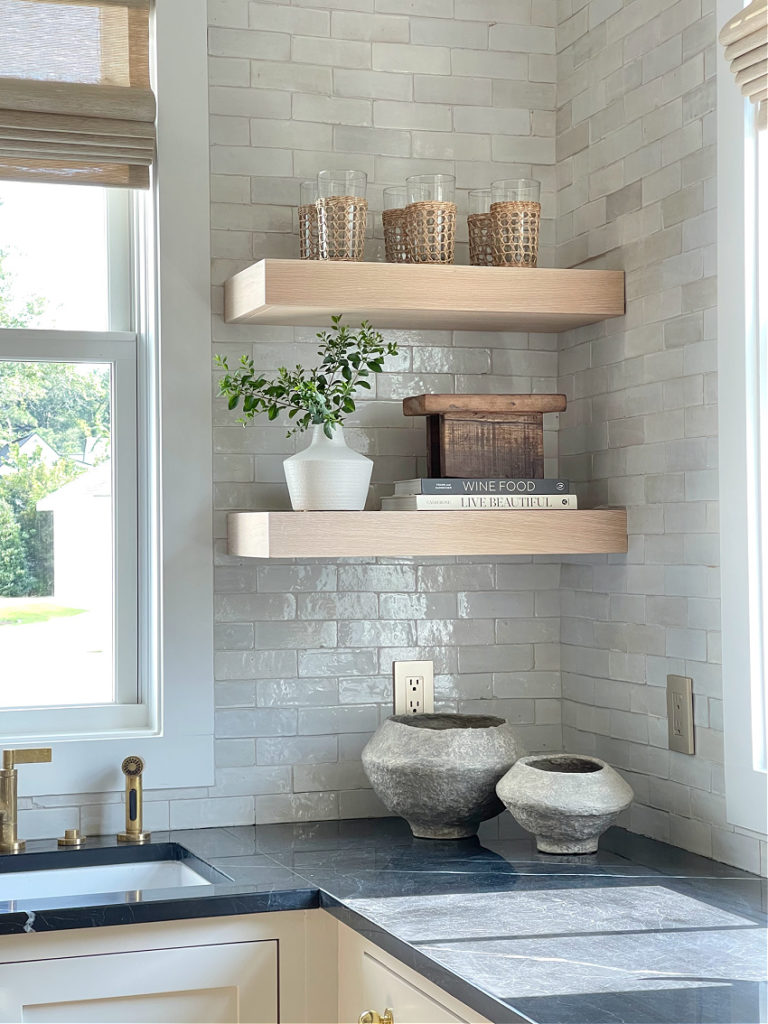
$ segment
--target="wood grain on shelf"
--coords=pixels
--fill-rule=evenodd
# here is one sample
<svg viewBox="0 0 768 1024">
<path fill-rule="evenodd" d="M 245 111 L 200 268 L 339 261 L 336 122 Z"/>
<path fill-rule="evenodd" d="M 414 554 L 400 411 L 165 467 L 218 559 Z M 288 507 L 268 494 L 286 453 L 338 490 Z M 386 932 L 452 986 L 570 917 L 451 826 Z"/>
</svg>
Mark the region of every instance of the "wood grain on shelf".
<svg viewBox="0 0 768 1024">
<path fill-rule="evenodd" d="M 351 325 L 368 318 L 378 328 L 485 330 L 556 332 L 624 314 L 624 271 L 409 265 L 267 259 L 251 265 L 225 282 L 225 321 L 232 323 L 328 326 L 331 314 L 342 313 Z"/>
<path fill-rule="evenodd" d="M 512 414 L 535 412 L 547 413 L 564 411 L 566 407 L 566 396 L 561 394 L 425 394 L 423 395 L 406 397 L 403 401 L 403 413 L 407 416 L 477 413 Z"/>
<path fill-rule="evenodd" d="M 378 512 L 233 512 L 228 515 L 228 550 L 231 555 L 260 558 L 467 555 L 622 553 L 627 551 L 627 518 L 625 509 L 580 510 L 396 511 Z"/>
</svg>

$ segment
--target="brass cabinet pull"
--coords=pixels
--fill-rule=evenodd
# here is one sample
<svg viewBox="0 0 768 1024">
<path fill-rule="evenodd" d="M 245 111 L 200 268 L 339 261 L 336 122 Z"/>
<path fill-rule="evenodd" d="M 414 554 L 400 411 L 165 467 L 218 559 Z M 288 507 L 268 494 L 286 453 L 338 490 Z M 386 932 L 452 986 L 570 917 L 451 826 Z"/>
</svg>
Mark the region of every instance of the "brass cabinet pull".
<svg viewBox="0 0 768 1024">
<path fill-rule="evenodd" d="M 386 1008 L 382 1017 L 376 1011 L 366 1011 L 360 1015 L 358 1024 L 395 1024 L 392 1008 Z"/>
</svg>

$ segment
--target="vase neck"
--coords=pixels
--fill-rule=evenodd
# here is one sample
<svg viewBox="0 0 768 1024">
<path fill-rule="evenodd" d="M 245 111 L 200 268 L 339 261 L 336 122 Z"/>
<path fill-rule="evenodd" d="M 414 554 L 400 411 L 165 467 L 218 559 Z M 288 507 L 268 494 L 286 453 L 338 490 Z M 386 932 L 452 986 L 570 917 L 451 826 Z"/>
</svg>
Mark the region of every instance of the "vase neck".
<svg viewBox="0 0 768 1024">
<path fill-rule="evenodd" d="M 311 444 L 324 443 L 328 445 L 346 446 L 343 428 L 341 425 L 336 425 L 332 430 L 332 437 L 329 438 L 325 433 L 323 424 L 314 424 L 312 428 Z"/>
</svg>

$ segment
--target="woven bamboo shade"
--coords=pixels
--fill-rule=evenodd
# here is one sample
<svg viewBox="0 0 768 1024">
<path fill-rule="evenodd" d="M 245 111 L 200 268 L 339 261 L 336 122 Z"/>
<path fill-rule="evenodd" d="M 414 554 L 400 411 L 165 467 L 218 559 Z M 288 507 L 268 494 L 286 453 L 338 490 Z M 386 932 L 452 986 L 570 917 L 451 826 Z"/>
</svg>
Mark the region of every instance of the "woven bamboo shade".
<svg viewBox="0 0 768 1024">
<path fill-rule="evenodd" d="M 757 125 L 764 130 L 768 124 L 768 0 L 754 0 L 749 5 L 739 12 L 724 25 L 719 35 L 719 41 L 725 48 L 725 54 L 742 94 L 758 105 Z"/>
<path fill-rule="evenodd" d="M 468 225 L 470 265 L 477 266 L 494 266 L 494 254 L 492 232 L 492 222 L 490 213 L 468 214 L 467 221 Z"/>
<path fill-rule="evenodd" d="M 155 102 L 149 79 L 149 0 L 0 0 L 0 178 L 147 188 L 155 147 Z"/>
<path fill-rule="evenodd" d="M 347 261 L 359 261 L 363 259 L 368 205 L 367 201 L 357 196 L 334 196 L 326 198 L 318 198 L 317 203 L 318 258 L 322 260 Z"/>
<path fill-rule="evenodd" d="M 382 221 L 384 233 L 385 249 L 385 257 L 387 263 L 410 263 L 405 227 L 405 208 L 396 208 L 382 211 Z"/>
<path fill-rule="evenodd" d="M 299 219 L 299 229 L 300 259 L 319 260 L 317 206 L 314 204 L 299 205 L 298 211 Z"/>
<path fill-rule="evenodd" d="M 539 202 L 514 200 L 491 204 L 492 240 L 495 266 L 529 267 L 536 267 L 537 263 L 541 207 Z"/>
<path fill-rule="evenodd" d="M 410 263 L 453 263 L 455 251 L 456 217 L 456 204 L 452 202 L 430 200 L 411 203 L 405 208 L 405 225 Z"/>
</svg>

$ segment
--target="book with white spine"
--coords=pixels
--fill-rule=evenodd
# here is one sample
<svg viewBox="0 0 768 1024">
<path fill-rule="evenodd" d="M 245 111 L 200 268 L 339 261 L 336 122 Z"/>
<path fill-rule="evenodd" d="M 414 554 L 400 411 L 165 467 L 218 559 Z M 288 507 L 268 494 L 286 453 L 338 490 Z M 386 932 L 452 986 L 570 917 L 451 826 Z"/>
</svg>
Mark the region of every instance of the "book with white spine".
<svg viewBox="0 0 768 1024">
<path fill-rule="evenodd" d="M 574 509 L 578 508 L 576 495 L 533 495 L 419 495 L 383 497 L 381 505 L 383 511 L 444 510 L 535 510 Z"/>
</svg>

